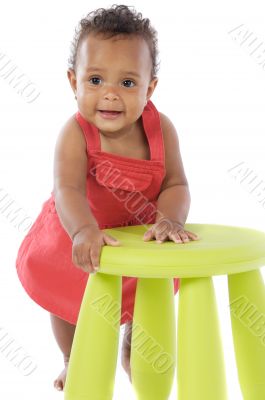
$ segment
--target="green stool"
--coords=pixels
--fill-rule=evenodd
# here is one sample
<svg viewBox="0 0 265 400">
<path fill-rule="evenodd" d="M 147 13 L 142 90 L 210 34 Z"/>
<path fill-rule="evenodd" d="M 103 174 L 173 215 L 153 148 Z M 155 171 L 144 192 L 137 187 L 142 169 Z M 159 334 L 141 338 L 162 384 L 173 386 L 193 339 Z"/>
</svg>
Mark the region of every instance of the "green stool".
<svg viewBox="0 0 265 400">
<path fill-rule="evenodd" d="M 66 400 L 111 400 L 113 396 L 118 351 L 121 309 L 122 276 L 138 277 L 133 320 L 131 351 L 131 364 L 132 386 L 138 400 L 167 400 L 171 392 L 177 359 L 177 380 L 178 400 L 227 400 L 227 395 L 224 362 L 215 295 L 212 276 L 228 274 L 230 309 L 235 353 L 239 380 L 244 400 L 265 400 L 265 296 L 264 283 L 259 268 L 265 265 L 265 233 L 252 229 L 222 225 L 186 224 L 185 229 L 196 233 L 200 240 L 177 244 L 170 241 L 159 244 L 154 241 L 144 242 L 142 237 L 147 228 L 142 225 L 108 229 L 104 230 L 121 241 L 121 247 L 104 246 L 101 253 L 100 272 L 90 275 L 80 310 L 73 343 L 64 392 Z M 174 299 L 173 277 L 180 277 L 177 347 L 178 352 L 176 357 L 176 329 Z"/>
</svg>

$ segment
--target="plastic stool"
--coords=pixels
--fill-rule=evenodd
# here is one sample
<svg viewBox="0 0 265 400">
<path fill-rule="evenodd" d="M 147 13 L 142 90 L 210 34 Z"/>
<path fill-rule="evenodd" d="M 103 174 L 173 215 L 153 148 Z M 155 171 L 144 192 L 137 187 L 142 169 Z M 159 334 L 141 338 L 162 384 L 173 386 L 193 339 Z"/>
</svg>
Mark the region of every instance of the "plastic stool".
<svg viewBox="0 0 265 400">
<path fill-rule="evenodd" d="M 265 233 L 250 228 L 208 224 L 186 224 L 184 228 L 199 235 L 199 240 L 179 244 L 169 241 L 159 244 L 154 241 L 144 242 L 142 238 L 146 228 L 142 225 L 108 229 L 104 230 L 121 241 L 121 247 L 106 246 L 102 248 L 99 273 L 90 274 L 79 314 L 70 358 L 64 391 L 66 400 L 111 400 L 113 396 L 118 350 L 121 310 L 122 276 L 138 277 L 132 328 L 131 357 L 132 385 L 138 400 L 166 400 L 170 397 L 177 360 L 177 380 L 178 400 L 227 400 L 227 395 L 224 362 L 215 294 L 212 276 L 227 274 L 234 347 L 240 385 L 244 400 L 265 400 L 265 296 L 264 283 L 259 268 L 265 265 Z M 173 277 L 180 277 L 177 342 L 176 335 Z M 176 358 L 176 343 L 178 352 Z"/>
</svg>

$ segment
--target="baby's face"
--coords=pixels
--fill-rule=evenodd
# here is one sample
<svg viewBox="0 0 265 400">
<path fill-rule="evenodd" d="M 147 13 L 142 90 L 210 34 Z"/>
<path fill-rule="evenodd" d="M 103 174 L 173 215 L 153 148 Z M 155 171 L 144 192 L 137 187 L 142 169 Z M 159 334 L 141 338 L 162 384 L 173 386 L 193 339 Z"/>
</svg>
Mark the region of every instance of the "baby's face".
<svg viewBox="0 0 265 400">
<path fill-rule="evenodd" d="M 82 42 L 78 50 L 76 73 L 72 70 L 68 70 L 68 77 L 72 88 L 77 97 L 78 108 L 83 117 L 95 125 L 101 130 L 107 132 L 113 132 L 125 129 L 132 126 L 141 115 L 145 106 L 146 101 L 151 97 L 157 83 L 157 78 L 151 79 L 151 75 L 152 63 L 150 53 L 147 43 L 143 39 L 134 36 L 130 37 L 114 37 L 109 39 L 89 34 Z M 102 113 L 100 110 L 106 110 L 121 111 L 117 116 Z"/>
</svg>

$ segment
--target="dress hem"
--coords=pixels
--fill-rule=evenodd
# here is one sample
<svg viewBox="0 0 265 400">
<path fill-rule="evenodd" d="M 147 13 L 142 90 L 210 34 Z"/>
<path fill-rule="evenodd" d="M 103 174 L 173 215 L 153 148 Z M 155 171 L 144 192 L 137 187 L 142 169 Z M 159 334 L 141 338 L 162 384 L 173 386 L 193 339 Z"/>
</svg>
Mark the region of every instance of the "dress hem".
<svg viewBox="0 0 265 400">
<path fill-rule="evenodd" d="M 54 308 L 54 303 L 50 303 L 49 301 L 43 301 L 40 303 L 37 296 L 36 297 L 36 293 L 28 289 L 28 288 L 24 283 L 24 282 L 19 274 L 18 275 L 19 279 L 22 285 L 22 286 L 31 299 L 45 310 L 55 315 L 73 325 L 76 325 L 78 317 L 77 315 L 77 318 L 73 317 L 73 318 L 66 317 L 65 313 L 63 312 L 58 313 L 58 309 L 57 312 Z M 126 319 L 126 320 L 121 323 L 120 321 L 120 326 L 128 322 L 132 322 L 132 319 Z M 127 315 L 128 315 L 128 312 L 123 313 Z"/>
</svg>

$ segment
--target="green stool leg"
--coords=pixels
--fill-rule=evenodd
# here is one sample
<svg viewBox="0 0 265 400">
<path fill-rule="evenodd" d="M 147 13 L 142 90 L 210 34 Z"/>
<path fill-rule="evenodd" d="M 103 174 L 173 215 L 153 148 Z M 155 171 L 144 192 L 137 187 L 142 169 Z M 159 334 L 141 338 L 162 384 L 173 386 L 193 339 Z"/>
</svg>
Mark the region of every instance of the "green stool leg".
<svg viewBox="0 0 265 400">
<path fill-rule="evenodd" d="M 244 273 L 228 275 L 228 281 L 230 305 L 230 309 L 234 346 L 238 372 L 238 375 L 242 393 L 244 400 L 265 400 L 265 291 L 264 284 L 260 270 L 256 270 Z"/>
<path fill-rule="evenodd" d="M 65 393 L 65 400 L 111 400 L 113 396 L 119 339 L 119 334 L 121 310 L 121 299 L 122 277 L 98 273 L 95 275 L 90 275 L 88 280 L 80 310 L 76 328 L 70 357 L 66 382 L 64 391 Z"/>
<path fill-rule="evenodd" d="M 215 295 L 212 278 L 204 277 L 202 278 L 182 278 L 180 282 L 178 324 L 177 359 L 177 376 L 178 400 L 227 400 L 226 383 L 224 361 L 217 310 Z"/>
<path fill-rule="evenodd" d="M 131 368 L 132 384 L 138 400 L 167 400 L 170 394 L 174 379 L 176 352 L 176 334 L 175 311 L 173 279 L 160 279 L 138 278 L 135 301 L 132 331 L 131 352 Z"/>
</svg>

